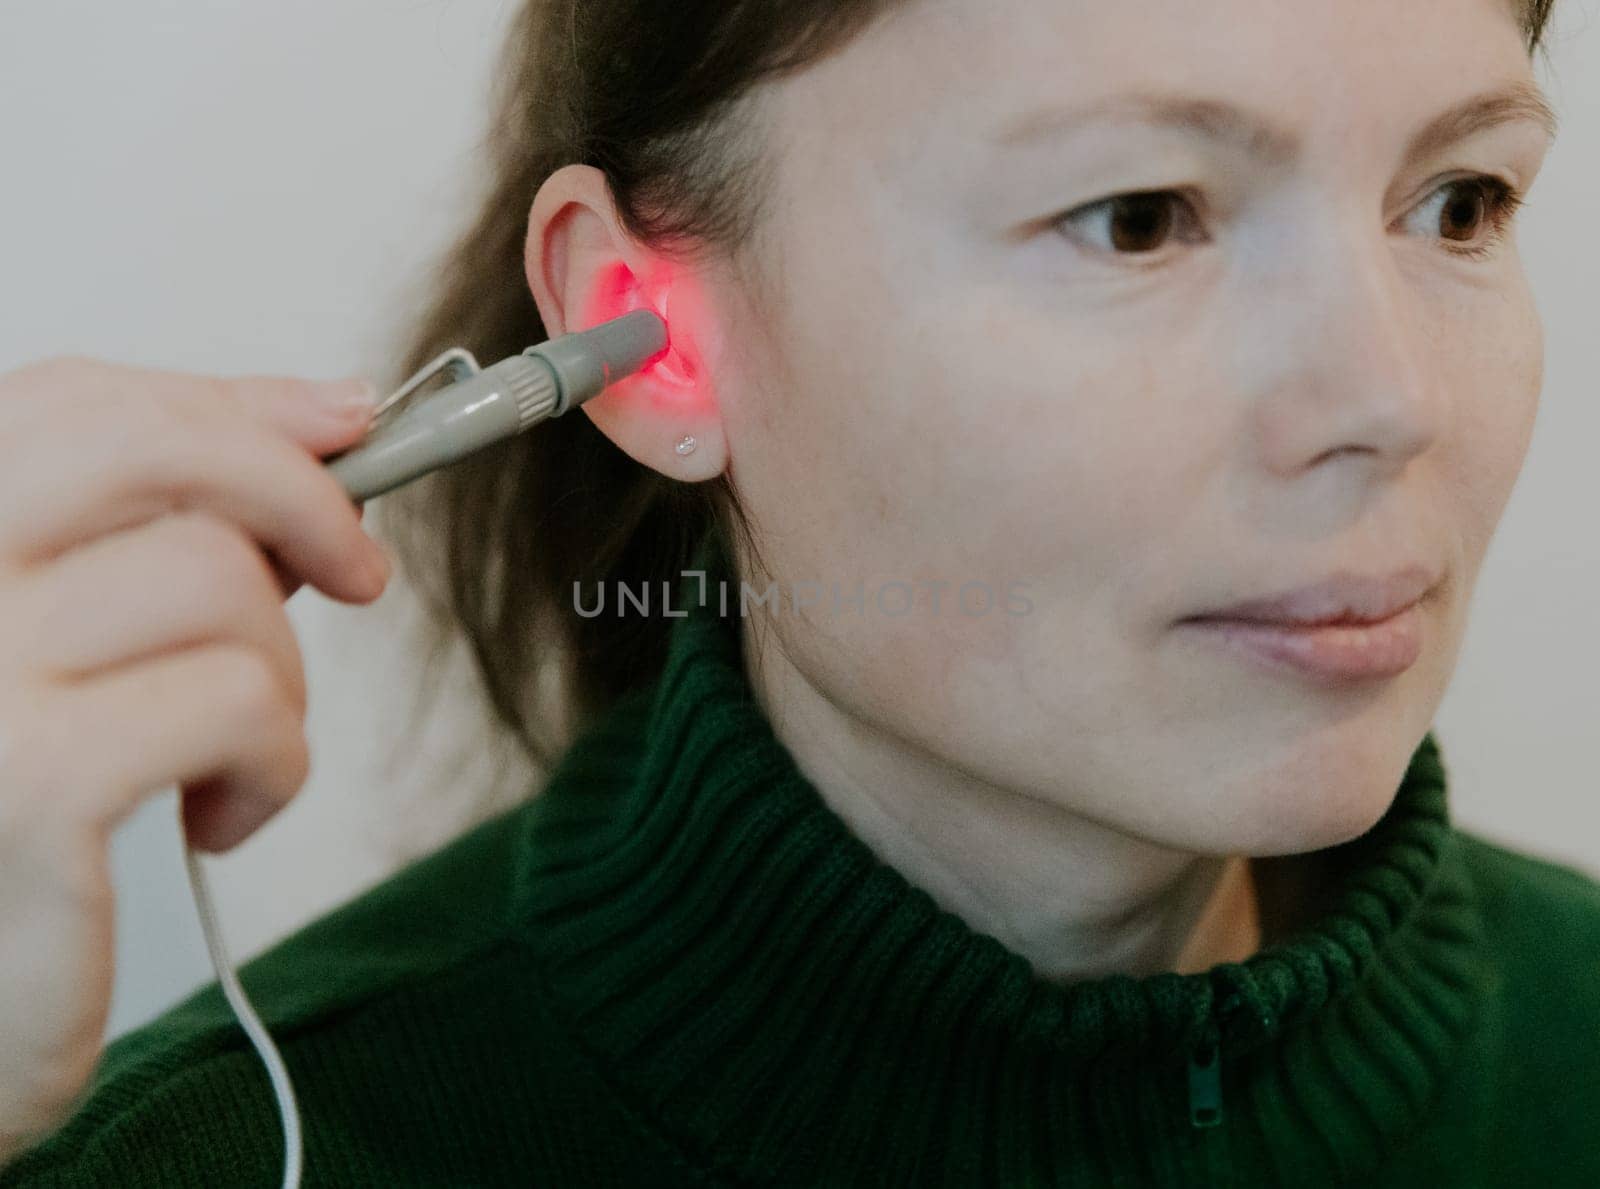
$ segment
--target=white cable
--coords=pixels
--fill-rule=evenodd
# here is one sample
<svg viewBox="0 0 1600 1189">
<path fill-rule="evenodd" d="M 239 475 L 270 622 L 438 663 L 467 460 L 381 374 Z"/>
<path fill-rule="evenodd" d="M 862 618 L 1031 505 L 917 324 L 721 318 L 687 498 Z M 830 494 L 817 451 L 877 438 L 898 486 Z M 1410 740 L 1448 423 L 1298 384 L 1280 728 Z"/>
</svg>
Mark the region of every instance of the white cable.
<svg viewBox="0 0 1600 1189">
<path fill-rule="evenodd" d="M 225 948 L 206 877 L 196 854 L 185 840 L 184 849 L 190 885 L 213 967 L 229 1004 L 243 1029 L 253 1044 L 271 1080 L 282 1122 L 285 1145 L 283 1189 L 299 1189 L 302 1164 L 302 1145 L 300 1119 L 292 1086 L 284 1063 L 268 1032 L 252 1007 L 234 972 Z"/>
</svg>

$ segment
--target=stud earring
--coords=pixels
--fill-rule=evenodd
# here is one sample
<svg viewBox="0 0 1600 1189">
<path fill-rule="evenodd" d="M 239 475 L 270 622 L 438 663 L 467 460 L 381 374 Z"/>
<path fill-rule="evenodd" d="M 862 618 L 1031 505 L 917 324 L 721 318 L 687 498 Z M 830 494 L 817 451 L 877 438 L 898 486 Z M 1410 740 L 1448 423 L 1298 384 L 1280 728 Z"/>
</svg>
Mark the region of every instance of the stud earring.
<svg viewBox="0 0 1600 1189">
<path fill-rule="evenodd" d="M 696 440 L 693 436 L 685 435 L 682 439 L 677 442 L 675 446 L 675 450 L 678 455 L 683 456 L 692 452 L 696 446 Z"/>
</svg>

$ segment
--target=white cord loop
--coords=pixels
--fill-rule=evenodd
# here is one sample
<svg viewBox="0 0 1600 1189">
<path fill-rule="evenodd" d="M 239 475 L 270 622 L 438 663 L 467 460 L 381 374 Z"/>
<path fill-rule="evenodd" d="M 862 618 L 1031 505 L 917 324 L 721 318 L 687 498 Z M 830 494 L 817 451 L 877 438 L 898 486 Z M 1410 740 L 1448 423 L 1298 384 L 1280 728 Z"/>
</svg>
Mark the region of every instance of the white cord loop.
<svg viewBox="0 0 1600 1189">
<path fill-rule="evenodd" d="M 285 1145 L 283 1189 L 299 1189 L 303 1158 L 300 1120 L 293 1089 L 285 1065 L 272 1039 L 251 1005 L 233 969 L 222 939 L 207 880 L 198 857 L 185 838 L 184 849 L 190 885 L 213 967 L 226 998 L 239 1022 L 258 1053 L 271 1081 L 282 1121 Z"/>
</svg>

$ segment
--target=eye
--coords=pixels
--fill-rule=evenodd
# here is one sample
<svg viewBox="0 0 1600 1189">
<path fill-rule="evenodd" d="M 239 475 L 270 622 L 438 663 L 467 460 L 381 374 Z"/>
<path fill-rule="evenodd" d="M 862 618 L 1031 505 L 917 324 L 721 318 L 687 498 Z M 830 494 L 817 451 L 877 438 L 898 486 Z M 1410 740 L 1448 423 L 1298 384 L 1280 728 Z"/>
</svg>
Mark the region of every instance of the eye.
<svg viewBox="0 0 1600 1189">
<path fill-rule="evenodd" d="M 1113 196 L 1069 211 L 1053 220 L 1052 225 L 1071 238 L 1097 251 L 1114 255 L 1145 256 L 1153 254 L 1165 245 L 1177 229 L 1192 236 L 1198 227 L 1198 219 L 1191 201 L 1177 190 L 1131 192 Z"/>
<path fill-rule="evenodd" d="M 1515 187 L 1501 178 L 1489 175 L 1476 175 L 1451 181 L 1440 187 L 1415 212 L 1426 224 L 1424 234 L 1438 234 L 1446 243 L 1446 251 L 1473 258 L 1486 258 L 1503 239 L 1524 199 Z"/>
</svg>

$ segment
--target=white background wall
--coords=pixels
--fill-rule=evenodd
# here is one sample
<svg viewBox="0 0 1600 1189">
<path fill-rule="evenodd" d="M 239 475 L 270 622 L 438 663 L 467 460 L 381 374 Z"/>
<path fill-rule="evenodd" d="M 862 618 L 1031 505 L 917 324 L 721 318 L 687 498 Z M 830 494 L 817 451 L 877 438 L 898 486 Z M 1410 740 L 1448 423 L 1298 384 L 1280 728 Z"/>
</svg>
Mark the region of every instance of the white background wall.
<svg viewBox="0 0 1600 1189">
<path fill-rule="evenodd" d="M 113 3 L 57 0 L 48 5 L 10 6 L 0 23 L 0 369 L 64 351 L 187 371 L 390 376 L 397 327 L 421 272 L 468 214 L 490 73 L 513 0 L 306 0 Z M 1522 245 L 1546 321 L 1549 371 L 1532 451 L 1477 591 L 1472 629 L 1437 725 L 1461 822 L 1515 845 L 1600 870 L 1600 784 L 1592 754 L 1600 657 L 1600 469 L 1591 461 L 1600 432 L 1600 242 L 1592 232 L 1600 195 L 1600 43 L 1595 0 L 1560 0 L 1551 71 L 1539 71 L 1563 118 L 1563 132 L 1523 215 Z M 422 767 L 389 765 L 415 672 L 396 632 L 414 610 L 398 581 L 375 606 L 351 608 L 304 589 L 288 604 L 307 658 L 313 773 L 299 799 L 251 841 L 209 864 L 231 948 L 242 959 L 525 788 L 527 772 L 491 772 L 456 698 L 426 727 Z M 119 966 L 111 1032 L 137 1024 L 211 976 L 182 869 L 172 792 L 139 811 L 117 835 L 114 852 L 119 899 Z M 492 777 L 491 801 L 474 800 Z"/>
</svg>

